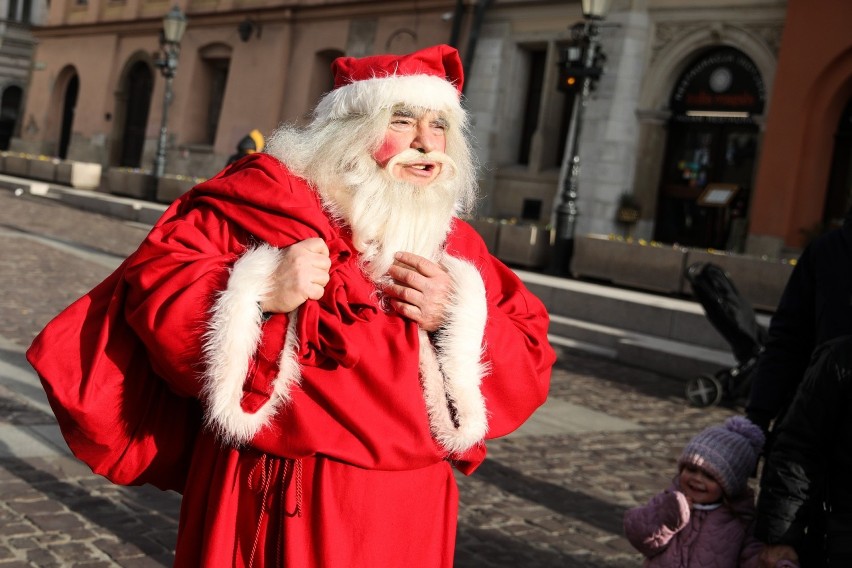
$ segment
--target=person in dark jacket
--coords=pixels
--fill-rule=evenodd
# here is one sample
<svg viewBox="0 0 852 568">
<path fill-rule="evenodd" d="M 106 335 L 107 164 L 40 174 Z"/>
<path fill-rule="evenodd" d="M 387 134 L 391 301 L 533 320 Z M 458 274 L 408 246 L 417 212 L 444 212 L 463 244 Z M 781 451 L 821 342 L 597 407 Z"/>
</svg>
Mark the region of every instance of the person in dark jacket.
<svg viewBox="0 0 852 568">
<path fill-rule="evenodd" d="M 226 165 L 229 165 L 248 155 L 262 151 L 264 147 L 264 138 L 262 134 L 259 130 L 255 129 L 241 139 L 237 146 L 237 152 L 229 157 Z"/>
<path fill-rule="evenodd" d="M 811 242 L 802 253 L 790 277 L 770 325 L 766 345 L 752 376 L 752 385 L 749 400 L 746 406 L 746 416 L 766 432 L 791 401 L 808 365 L 815 346 L 839 336 L 852 334 L 852 208 L 845 216 L 842 227 L 828 232 Z M 771 435 L 766 449 L 771 449 Z"/>
<path fill-rule="evenodd" d="M 760 487 L 755 536 L 768 545 L 761 554 L 761 567 L 771 567 L 784 558 L 806 568 L 852 567 L 852 485 L 850 475 L 852 468 L 852 343 L 852 336 L 842 336 L 822 345 L 814 352 L 813 361 L 787 413 L 775 429 L 776 437 L 773 448 L 766 461 Z"/>
</svg>

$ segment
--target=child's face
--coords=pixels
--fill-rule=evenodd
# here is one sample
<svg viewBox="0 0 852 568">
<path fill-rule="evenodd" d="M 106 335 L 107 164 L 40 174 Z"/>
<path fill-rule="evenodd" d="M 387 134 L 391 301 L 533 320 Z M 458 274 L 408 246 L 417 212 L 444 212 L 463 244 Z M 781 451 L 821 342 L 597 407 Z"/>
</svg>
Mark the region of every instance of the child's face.
<svg viewBox="0 0 852 568">
<path fill-rule="evenodd" d="M 680 473 L 679 480 L 681 490 L 691 503 L 706 504 L 716 503 L 722 500 L 723 494 L 722 488 L 718 482 L 706 472 L 697 466 L 690 464 L 685 464 Z"/>
</svg>

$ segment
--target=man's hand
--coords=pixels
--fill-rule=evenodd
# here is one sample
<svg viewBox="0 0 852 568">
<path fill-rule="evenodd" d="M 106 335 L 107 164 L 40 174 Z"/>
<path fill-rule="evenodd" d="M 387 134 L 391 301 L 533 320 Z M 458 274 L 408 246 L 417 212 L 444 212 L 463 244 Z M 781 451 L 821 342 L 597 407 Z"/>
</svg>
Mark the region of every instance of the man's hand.
<svg viewBox="0 0 852 568">
<path fill-rule="evenodd" d="M 390 298 L 390 304 L 399 314 L 417 323 L 420 327 L 428 332 L 434 332 L 445 323 L 447 309 L 453 289 L 452 279 L 442 266 L 416 254 L 405 252 L 400 252 L 395 255 L 396 261 L 387 272 L 394 282 L 385 288 L 385 292 Z"/>
<path fill-rule="evenodd" d="M 787 560 L 793 563 L 797 566 L 799 565 L 799 558 L 793 547 L 786 545 L 767 545 L 762 551 L 759 557 L 759 568 L 775 568 L 778 563 L 783 560 Z"/>
<path fill-rule="evenodd" d="M 271 313 L 288 313 L 296 309 L 309 299 L 319 300 L 323 295 L 325 286 L 328 282 L 331 263 L 328 247 L 321 238 L 310 238 L 285 248 L 278 266 L 272 276 L 272 287 L 268 296 L 261 304 L 261 311 Z"/>
</svg>

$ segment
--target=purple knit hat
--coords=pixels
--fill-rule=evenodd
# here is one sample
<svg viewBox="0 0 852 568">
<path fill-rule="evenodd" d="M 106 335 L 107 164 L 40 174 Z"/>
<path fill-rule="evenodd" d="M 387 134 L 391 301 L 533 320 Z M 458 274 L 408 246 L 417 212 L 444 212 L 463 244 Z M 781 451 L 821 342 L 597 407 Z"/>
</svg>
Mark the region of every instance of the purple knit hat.
<svg viewBox="0 0 852 568">
<path fill-rule="evenodd" d="M 765 442 L 764 434 L 760 428 L 742 416 L 734 416 L 727 419 L 724 424 L 707 428 L 694 437 L 685 447 L 678 461 L 679 469 L 689 463 L 706 471 L 720 484 L 727 497 L 738 497 L 746 490 L 748 478 L 755 470 L 758 458 Z"/>
</svg>

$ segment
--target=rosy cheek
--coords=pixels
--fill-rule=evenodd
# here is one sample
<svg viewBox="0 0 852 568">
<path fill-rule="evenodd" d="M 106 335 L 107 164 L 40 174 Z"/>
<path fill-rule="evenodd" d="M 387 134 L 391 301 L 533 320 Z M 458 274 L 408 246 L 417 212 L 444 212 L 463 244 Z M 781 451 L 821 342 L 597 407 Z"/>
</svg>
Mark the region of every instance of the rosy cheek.
<svg viewBox="0 0 852 568">
<path fill-rule="evenodd" d="M 385 140 L 379 148 L 374 152 L 373 157 L 378 164 L 384 168 L 389 160 L 398 153 L 393 142 L 389 140 Z"/>
</svg>

